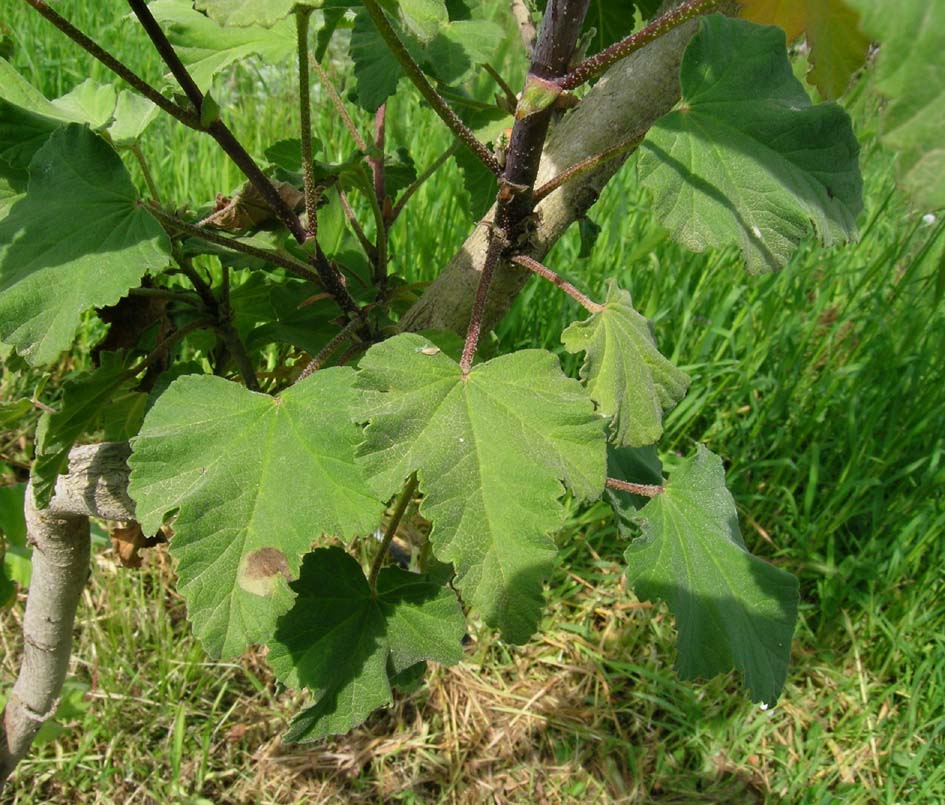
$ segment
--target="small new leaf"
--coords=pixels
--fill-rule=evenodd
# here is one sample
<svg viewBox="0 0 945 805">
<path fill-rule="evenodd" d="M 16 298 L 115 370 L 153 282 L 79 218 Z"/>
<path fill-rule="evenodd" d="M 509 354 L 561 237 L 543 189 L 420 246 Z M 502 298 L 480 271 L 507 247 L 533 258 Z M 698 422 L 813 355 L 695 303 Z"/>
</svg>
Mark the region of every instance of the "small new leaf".
<svg viewBox="0 0 945 805">
<path fill-rule="evenodd" d="M 299 579 L 291 585 L 297 597 L 294 607 L 279 620 L 274 638 L 270 641 L 268 658 L 278 678 L 289 686 L 310 688 L 317 696 L 316 704 L 296 716 L 286 741 L 304 742 L 346 732 L 361 723 L 373 710 L 391 703 L 391 678 L 428 660 L 450 665 L 461 660 L 465 618 L 455 594 L 426 577 L 394 568 L 383 568 L 378 576 L 376 596 L 371 590 L 359 564 L 340 548 L 316 549 L 304 559 Z"/>
<path fill-rule="evenodd" d="M 638 512 L 643 535 L 626 550 L 627 576 L 642 600 L 665 599 L 677 620 L 677 670 L 684 679 L 709 677 L 735 669 L 740 670 L 753 701 L 775 704 L 786 679 L 798 603 L 798 585 L 796 577 L 749 554 L 742 540 L 733 499 L 726 488 L 722 460 L 700 445 L 696 456 L 678 466 L 663 491 Z"/>
<path fill-rule="evenodd" d="M 424 497 L 420 512 L 433 523 L 431 543 L 438 559 L 455 564 L 457 585 L 465 600 L 509 641 L 522 643 L 535 631 L 542 606 L 542 584 L 551 569 L 556 547 L 547 534 L 563 526 L 565 511 L 560 500 L 567 487 L 579 500 L 596 499 L 604 489 L 606 453 L 602 423 L 580 383 L 564 376 L 554 355 L 540 350 L 521 351 L 475 366 L 465 379 L 457 363 L 418 335 L 402 334 L 372 347 L 361 361 L 358 385 L 363 391 L 357 421 L 369 422 L 359 453 L 368 478 L 381 498 L 390 498 L 416 470 Z"/>
<path fill-rule="evenodd" d="M 535 75 L 528 75 L 524 89 L 515 111 L 515 119 L 520 120 L 540 112 L 554 104 L 562 93 L 562 89 L 558 84 Z"/>
<path fill-rule="evenodd" d="M 188 375 L 178 379 L 156 400 L 133 444 L 129 492 L 137 505 L 138 519 L 146 533 L 153 533 L 176 511 L 171 551 L 178 562 L 179 589 L 186 600 L 195 633 L 212 657 L 236 656 L 250 644 L 271 638 L 277 617 L 290 609 L 294 596 L 287 583 L 296 577 L 302 557 L 316 542 L 332 538 L 349 539 L 377 528 L 384 506 L 371 494 L 353 457 L 361 432 L 345 416 L 355 399 L 353 369 L 334 368 L 319 371 L 276 397 L 256 393 L 217 377 Z"/>
<path fill-rule="evenodd" d="M 580 373 L 593 400 L 597 403 L 602 414 L 611 418 L 612 439 L 621 446 L 639 447 L 656 443 L 663 433 L 663 415 L 674 407 L 685 394 L 689 384 L 688 376 L 672 364 L 658 351 L 649 321 L 633 308 L 630 295 L 611 281 L 603 310 L 569 326 L 561 335 L 566 350 L 574 354 L 584 351 L 587 355 Z"/>
<path fill-rule="evenodd" d="M 200 126 L 205 129 L 210 127 L 210 125 L 220 120 L 220 109 L 219 105 L 209 92 L 205 93 L 201 103 L 200 112 Z"/>
</svg>

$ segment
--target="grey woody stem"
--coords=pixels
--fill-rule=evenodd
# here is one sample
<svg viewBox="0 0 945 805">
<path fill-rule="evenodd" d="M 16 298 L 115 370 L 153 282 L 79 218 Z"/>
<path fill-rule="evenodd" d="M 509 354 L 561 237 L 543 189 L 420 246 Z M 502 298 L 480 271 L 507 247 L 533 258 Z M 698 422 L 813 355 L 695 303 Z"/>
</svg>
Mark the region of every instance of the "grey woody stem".
<svg viewBox="0 0 945 805">
<path fill-rule="evenodd" d="M 605 306 L 595 302 L 580 291 L 572 284 L 568 282 L 553 271 L 527 255 L 519 255 L 511 258 L 511 262 L 527 269 L 549 281 L 570 296 L 589 312 L 593 314 L 604 310 Z"/>
<path fill-rule="evenodd" d="M 5 782 L 19 761 L 24 757 L 43 723 L 54 715 L 69 663 L 74 623 L 79 600 L 89 574 L 90 546 L 89 517 L 127 521 L 135 519 L 134 504 L 127 493 L 129 448 L 127 444 L 101 444 L 74 448 L 70 453 L 68 474 L 58 477 L 54 494 L 47 508 L 39 511 L 34 504 L 31 484 L 27 489 L 25 511 L 28 539 L 33 548 L 31 581 L 23 622 L 23 655 L 19 673 L 3 711 L 0 729 L 0 787 Z"/>
<path fill-rule="evenodd" d="M 407 50 L 376 0 L 363 0 L 363 4 L 379 33 L 406 74 L 437 114 L 457 137 L 465 143 L 490 171 L 497 175 L 501 173 L 501 167 L 493 154 L 460 119 L 428 81 L 419 66 Z"/>
</svg>

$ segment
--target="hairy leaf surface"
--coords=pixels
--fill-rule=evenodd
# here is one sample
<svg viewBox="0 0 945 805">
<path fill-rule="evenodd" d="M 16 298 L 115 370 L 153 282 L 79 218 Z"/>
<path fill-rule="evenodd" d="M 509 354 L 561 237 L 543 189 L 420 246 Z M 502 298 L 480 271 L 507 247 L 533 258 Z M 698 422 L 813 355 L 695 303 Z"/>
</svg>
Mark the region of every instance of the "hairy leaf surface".
<svg viewBox="0 0 945 805">
<path fill-rule="evenodd" d="M 381 497 L 389 498 L 415 470 L 424 496 L 421 511 L 434 525 L 430 538 L 438 559 L 455 564 L 458 586 L 466 601 L 511 642 L 524 642 L 535 631 L 542 604 L 542 583 L 551 569 L 556 549 L 548 534 L 563 525 L 565 512 L 560 499 L 567 487 L 579 499 L 599 498 L 604 486 L 606 453 L 602 423 L 580 384 L 564 376 L 554 356 L 542 350 L 525 350 L 475 366 L 464 380 L 459 365 L 418 335 L 403 334 L 372 347 L 361 361 L 358 384 L 364 391 L 358 419 L 369 423 L 360 453 L 366 473 Z"/>
<path fill-rule="evenodd" d="M 643 537 L 632 544 L 625 553 L 628 577 L 642 600 L 665 599 L 678 622 L 677 669 L 683 678 L 709 677 L 737 668 L 743 675 L 753 701 L 775 703 L 786 678 L 798 601 L 798 583 L 794 576 L 749 554 L 740 534 L 734 501 L 726 487 L 722 460 L 700 445 L 696 456 L 676 468 L 662 494 L 652 499 L 638 514 Z"/>
<path fill-rule="evenodd" d="M 575 354 L 584 351 L 587 357 L 580 372 L 590 394 L 604 415 L 610 417 L 614 441 L 623 446 L 637 447 L 653 444 L 661 438 L 663 414 L 672 409 L 684 395 L 690 379 L 659 352 L 648 320 L 633 308 L 630 294 L 610 282 L 604 310 L 571 325 L 562 334 L 562 341 L 568 351 Z"/>
<path fill-rule="evenodd" d="M 294 23 L 290 18 L 275 22 L 271 27 L 241 22 L 245 27 L 222 27 L 213 20 L 193 9 L 191 0 L 158 0 L 148 6 L 159 22 L 200 89 L 205 92 L 210 89 L 214 75 L 234 63 L 254 54 L 271 63 L 281 62 L 294 53 L 297 47 Z M 280 4 L 266 1 L 265 6 L 274 8 Z"/>
<path fill-rule="evenodd" d="M 338 547 L 316 550 L 305 557 L 299 579 L 291 585 L 297 596 L 294 607 L 279 620 L 274 638 L 269 643 L 268 658 L 278 678 L 290 687 L 307 687 L 317 695 L 317 702 L 296 717 L 289 735 L 290 741 L 308 741 L 347 731 L 359 724 L 374 710 L 391 702 L 391 677 L 428 659 L 451 665 L 461 660 L 465 620 L 455 593 L 423 576 L 394 568 L 383 568 L 378 576 L 376 597 L 372 592 L 358 562 Z"/>
<path fill-rule="evenodd" d="M 685 53 L 681 72 L 682 100 L 675 110 L 656 122 L 642 145 L 638 165 L 641 182 L 653 192 L 656 215 L 680 243 L 695 251 L 738 244 L 752 273 L 782 268 L 803 240 L 814 232 L 827 244 L 853 239 L 857 235 L 856 217 L 861 208 L 862 183 L 857 160 L 859 148 L 848 116 L 837 104 L 812 105 L 801 83 L 794 76 L 786 54 L 784 31 L 718 15 L 702 18 L 699 31 Z"/>
<path fill-rule="evenodd" d="M 925 209 L 945 208 L 945 61 L 943 34 L 945 27 L 945 3 L 922 0 L 902 0 L 893 6 L 878 0 L 847 0 L 861 12 L 863 28 L 882 43 L 876 69 L 877 88 L 890 100 L 884 111 L 881 140 L 898 153 L 898 171 L 900 184 Z"/>
<path fill-rule="evenodd" d="M 55 131 L 33 157 L 27 194 L 12 205 L 0 224 L 0 339 L 14 346 L 33 365 L 48 363 L 71 345 L 83 311 L 115 304 L 129 289 L 137 286 L 145 272 L 162 270 L 167 264 L 171 246 L 163 229 L 147 211 L 137 206 L 138 194 L 120 158 L 102 139 L 84 127 L 73 124 Z"/>
<path fill-rule="evenodd" d="M 259 26 L 270 27 L 285 19 L 297 5 L 312 7 L 323 4 L 319 2 L 305 2 L 305 0 L 196 0 L 194 6 L 197 10 L 205 12 L 209 18 L 221 26 L 234 27 Z"/>
<path fill-rule="evenodd" d="M 170 550 L 178 562 L 179 588 L 186 600 L 194 631 L 212 657 L 239 655 L 249 644 L 270 638 L 277 617 L 290 608 L 294 596 L 287 583 L 297 576 L 301 558 L 317 541 L 333 537 L 347 539 L 372 531 L 380 521 L 383 506 L 369 491 L 353 455 L 362 433 L 344 415 L 354 400 L 353 369 L 332 368 L 318 372 L 274 398 L 211 376 L 184 376 L 173 382 L 152 407 L 132 447 L 130 493 L 137 504 L 138 519 L 146 533 L 156 531 L 168 516 L 179 509 Z"/>
<path fill-rule="evenodd" d="M 844 0 L 742 0 L 741 16 L 753 22 L 777 25 L 785 30 L 788 41 L 793 41 L 804 34 L 810 49 L 811 68 L 807 78 L 825 98 L 836 98 L 843 94 L 850 82 L 852 75 L 865 63 L 870 41 L 860 30 L 858 14 Z"/>
</svg>

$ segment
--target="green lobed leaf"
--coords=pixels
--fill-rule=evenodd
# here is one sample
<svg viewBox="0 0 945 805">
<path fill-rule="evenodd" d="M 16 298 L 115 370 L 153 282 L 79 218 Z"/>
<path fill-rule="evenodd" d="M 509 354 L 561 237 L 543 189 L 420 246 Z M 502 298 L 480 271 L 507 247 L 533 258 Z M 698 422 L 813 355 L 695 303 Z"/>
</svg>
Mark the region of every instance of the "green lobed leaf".
<svg viewBox="0 0 945 805">
<path fill-rule="evenodd" d="M 542 606 L 542 583 L 550 571 L 556 550 L 548 534 L 564 525 L 565 510 L 560 501 L 566 487 L 580 500 L 599 498 L 605 482 L 605 440 L 602 425 L 581 385 L 563 375 L 556 357 L 539 349 L 522 351 L 475 366 L 465 380 L 458 364 L 418 335 L 402 334 L 372 347 L 361 360 L 358 381 L 363 401 L 356 409 L 358 421 L 369 422 L 359 454 L 367 476 L 380 496 L 388 499 L 415 470 L 424 496 L 420 512 L 434 524 L 430 537 L 436 557 L 457 567 L 456 584 L 466 601 L 511 642 L 524 642 L 535 631 Z"/>
<path fill-rule="evenodd" d="M 683 678 L 709 677 L 734 669 L 740 670 L 753 701 L 775 704 L 786 679 L 798 603 L 798 582 L 794 576 L 749 554 L 740 534 L 734 501 L 727 489 L 721 459 L 700 445 L 696 456 L 677 466 L 662 494 L 652 499 L 638 514 L 643 537 L 630 545 L 625 554 L 628 578 L 642 600 L 665 599 L 678 622 L 677 669 Z"/>
<path fill-rule="evenodd" d="M 859 147 L 848 116 L 836 103 L 812 105 L 801 83 L 794 76 L 787 56 L 784 31 L 718 15 L 702 18 L 699 31 L 686 51 L 681 70 L 682 100 L 676 109 L 656 122 L 641 146 L 638 168 L 641 182 L 653 192 L 656 215 L 682 245 L 695 251 L 737 243 L 752 273 L 781 268 L 803 240 L 815 232 L 826 244 L 853 239 L 857 236 L 856 218 L 861 208 L 862 182 L 857 161 Z"/>
<path fill-rule="evenodd" d="M 803 34 L 809 47 L 811 68 L 806 78 L 826 98 L 837 98 L 845 92 L 854 73 L 862 67 L 868 54 L 870 41 L 859 29 L 859 17 L 848 5 L 846 0 L 741 0 L 740 16 L 755 22 L 778 25 L 785 30 L 788 41 L 793 41 Z"/>
<path fill-rule="evenodd" d="M 274 638 L 269 643 L 268 659 L 278 678 L 291 687 L 307 687 L 317 694 L 317 703 L 296 716 L 287 740 L 299 743 L 346 732 L 363 721 L 373 710 L 391 703 L 391 679 L 427 660 L 452 665 L 461 659 L 465 619 L 455 593 L 425 577 L 395 568 L 383 568 L 377 579 L 377 595 L 372 592 L 358 562 L 339 548 L 314 550 L 304 558 L 299 579 L 291 585 L 297 596 L 294 607 L 279 620 Z"/>
<path fill-rule="evenodd" d="M 66 118 L 78 122 L 86 122 L 94 130 L 101 130 L 110 124 L 113 119 L 117 100 L 117 93 L 112 85 L 99 83 L 91 79 L 87 79 L 66 94 L 52 101 L 52 105 Z"/>
<path fill-rule="evenodd" d="M 0 400 L 0 428 L 7 429 L 16 426 L 34 410 L 34 406 L 30 399 L 24 398 L 13 400 Z"/>
<path fill-rule="evenodd" d="M 58 476 L 67 472 L 69 453 L 79 437 L 93 428 L 102 412 L 111 405 L 114 396 L 120 387 L 129 380 L 123 360 L 114 353 L 105 353 L 102 357 L 102 365 L 96 370 L 65 383 L 59 410 L 54 413 L 45 412 L 41 418 L 36 432 L 35 457 L 31 473 L 34 498 L 38 507 L 45 508 L 52 496 Z"/>
<path fill-rule="evenodd" d="M 50 101 L 37 89 L 27 81 L 4 59 L 0 57 L 0 98 L 27 111 L 62 122 L 89 122 L 86 118 L 67 105 L 60 106 Z"/>
<path fill-rule="evenodd" d="M 367 111 L 374 112 L 395 92 L 400 79 L 404 74 L 395 56 L 392 54 L 366 11 L 362 9 L 356 15 L 350 38 L 349 55 L 354 64 L 354 72 L 356 83 L 356 93 L 358 104 Z"/>
<path fill-rule="evenodd" d="M 170 549 L 178 564 L 179 590 L 185 598 L 195 634 L 212 657 L 231 657 L 272 635 L 277 617 L 290 609 L 294 596 L 287 583 L 296 577 L 302 556 L 316 543 L 332 537 L 347 539 L 376 529 L 384 507 L 369 491 L 353 454 L 362 432 L 345 415 L 357 396 L 353 388 L 354 371 L 345 367 L 321 370 L 273 399 L 217 377 L 188 375 L 176 379 L 154 403 L 132 445 L 130 491 L 143 530 L 154 533 L 168 516 L 179 510 Z"/>
<path fill-rule="evenodd" d="M 611 418 L 612 437 L 621 446 L 639 447 L 657 442 L 661 436 L 663 415 L 674 407 L 685 394 L 689 384 L 689 377 L 677 368 L 658 351 L 649 321 L 633 308 L 630 294 L 611 281 L 603 310 L 582 321 L 573 323 L 561 334 L 562 341 L 567 351 L 574 354 L 584 351 L 586 356 L 581 372 L 591 397 L 598 405 L 602 414 Z"/>
<path fill-rule="evenodd" d="M 102 139 L 83 126 L 72 124 L 55 131 L 31 159 L 28 192 L 11 206 L 8 214 L 0 222 L 0 339 L 14 346 L 33 366 L 48 363 L 70 346 L 84 310 L 115 304 L 129 289 L 137 286 L 145 272 L 162 270 L 167 264 L 171 243 L 158 222 L 137 204 L 137 191 L 120 158 Z"/>
<path fill-rule="evenodd" d="M 117 146 L 131 145 L 139 140 L 142 134 L 158 115 L 159 110 L 157 106 L 149 100 L 129 90 L 122 90 L 118 96 L 114 114 L 114 120 L 108 128 L 108 134 L 113 143 Z"/>
<path fill-rule="evenodd" d="M 437 33 L 428 46 L 428 52 L 431 70 L 439 80 L 449 83 L 456 83 L 468 79 L 479 65 L 491 61 L 498 45 L 505 34 L 503 29 L 492 21 L 477 19 L 475 20 L 459 20 L 441 24 Z"/>
<path fill-rule="evenodd" d="M 64 122 L 75 122 L 62 110 L 57 108 L 21 76 L 16 71 L 8 62 L 0 57 L 0 178 L 14 182 L 18 188 L 25 186 L 28 175 L 28 166 L 35 152 L 45 143 L 52 131 Z M 0 208 L 0 217 L 4 214 Z"/>
<path fill-rule="evenodd" d="M 881 42 L 876 69 L 876 87 L 889 101 L 883 112 L 881 140 L 898 154 L 898 176 L 901 186 L 925 209 L 945 208 L 945 97 L 945 50 L 942 33 L 945 29 L 945 3 L 922 0 L 902 0 L 891 9 L 889 4 L 875 0 L 846 0 L 850 5 L 861 12 L 863 29 Z"/>
<path fill-rule="evenodd" d="M 234 27 L 260 26 L 268 28 L 285 19 L 297 5 L 310 8 L 320 6 L 321 2 L 298 0 L 195 0 L 194 7 L 199 11 L 206 12 L 207 16 L 221 26 Z"/>
<path fill-rule="evenodd" d="M 156 0 L 149 7 L 202 92 L 210 89 L 214 75 L 236 62 L 256 54 L 268 63 L 279 63 L 295 52 L 297 45 L 293 19 L 285 19 L 268 28 L 257 25 L 224 28 L 206 16 L 194 10 L 190 0 Z"/>
</svg>

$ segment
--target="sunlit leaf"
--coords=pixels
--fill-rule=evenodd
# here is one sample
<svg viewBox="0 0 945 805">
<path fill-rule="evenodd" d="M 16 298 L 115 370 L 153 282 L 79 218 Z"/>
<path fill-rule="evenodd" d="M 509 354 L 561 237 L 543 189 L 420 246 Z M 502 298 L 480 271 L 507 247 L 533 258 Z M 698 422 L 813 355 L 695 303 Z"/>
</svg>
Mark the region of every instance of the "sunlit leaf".
<svg viewBox="0 0 945 805">
<path fill-rule="evenodd" d="M 702 18 L 699 30 L 685 53 L 681 73 L 682 99 L 675 110 L 655 123 L 642 145 L 638 165 L 641 182 L 653 192 L 656 218 L 686 247 L 696 251 L 738 244 L 751 273 L 782 268 L 804 239 L 816 233 L 825 244 L 851 240 L 857 236 L 856 218 L 862 206 L 862 183 L 857 160 L 859 148 L 848 115 L 836 104 L 812 105 L 801 83 L 793 76 L 783 31 L 717 15 Z"/>
<path fill-rule="evenodd" d="M 945 208 L 945 48 L 942 41 L 945 28 L 945 2 L 923 0 L 902 0 L 893 5 L 877 0 L 848 0 L 849 4 L 861 12 L 864 30 L 881 42 L 876 71 L 876 87 L 889 100 L 883 111 L 881 140 L 898 154 L 898 174 L 901 185 L 925 209 Z"/>
<path fill-rule="evenodd" d="M 358 383 L 364 400 L 357 410 L 359 420 L 369 423 L 360 453 L 367 476 L 381 497 L 391 497 L 415 470 L 424 496 L 420 512 L 434 524 L 430 538 L 436 557 L 457 567 L 456 585 L 466 601 L 511 642 L 523 642 L 535 631 L 542 604 L 542 584 L 552 565 L 556 549 L 548 534 L 563 525 L 564 511 L 560 499 L 567 488 L 579 499 L 594 499 L 602 493 L 605 476 L 605 442 L 601 420 L 580 385 L 562 374 L 556 358 L 548 352 L 527 349 L 475 366 L 465 379 L 457 363 L 419 336 L 403 334 L 374 346 L 361 360 Z"/>
<path fill-rule="evenodd" d="M 315 544 L 336 538 L 346 540 L 376 529 L 384 506 L 369 492 L 353 454 L 362 432 L 347 420 L 347 408 L 355 402 L 352 369 L 338 368 L 319 371 L 276 397 L 256 393 L 217 377 L 188 375 L 175 380 L 151 408 L 132 447 L 130 493 L 136 502 L 138 519 L 146 533 L 154 533 L 166 518 L 178 511 L 170 550 L 178 563 L 178 588 L 185 599 L 195 633 L 211 656 L 224 657 L 240 654 L 248 645 L 271 638 L 277 617 L 290 609 L 294 596 L 287 583 L 298 575 L 301 558 Z"/>
<path fill-rule="evenodd" d="M 166 267 L 171 244 L 163 229 L 138 203 L 137 192 L 120 158 L 102 139 L 84 127 L 73 124 L 55 131 L 33 157 L 27 194 L 12 205 L 6 217 L 0 221 L 0 339 L 14 346 L 33 365 L 48 363 L 71 344 L 82 313 L 90 308 L 111 305 L 139 283 L 145 273 Z"/>
<path fill-rule="evenodd" d="M 634 309 L 630 295 L 611 281 L 603 310 L 569 326 L 561 336 L 566 349 L 572 353 L 586 352 L 586 358 L 580 374 L 603 415 L 610 417 L 613 439 L 620 445 L 639 447 L 657 442 L 663 433 L 663 415 L 674 407 L 685 394 L 690 379 L 659 352 L 648 320 Z"/>
</svg>

